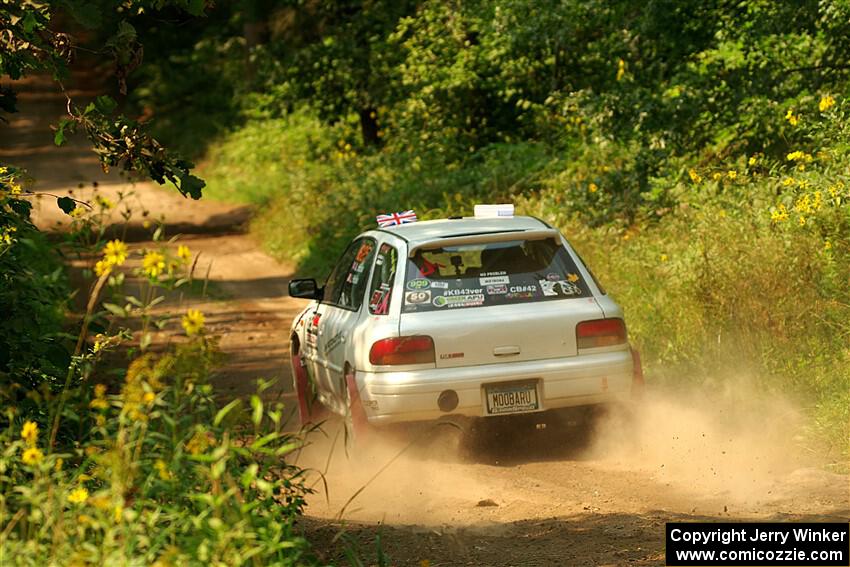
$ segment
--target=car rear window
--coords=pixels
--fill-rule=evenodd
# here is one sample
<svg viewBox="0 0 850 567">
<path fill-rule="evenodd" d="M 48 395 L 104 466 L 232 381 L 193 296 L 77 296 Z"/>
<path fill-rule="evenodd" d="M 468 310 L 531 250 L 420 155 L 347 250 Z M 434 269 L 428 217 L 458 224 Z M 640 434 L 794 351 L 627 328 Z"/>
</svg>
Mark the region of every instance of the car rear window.
<svg viewBox="0 0 850 567">
<path fill-rule="evenodd" d="M 553 239 L 483 243 L 419 250 L 407 261 L 403 313 L 418 312 L 587 297 L 591 295 L 588 287 L 565 248 Z"/>
</svg>

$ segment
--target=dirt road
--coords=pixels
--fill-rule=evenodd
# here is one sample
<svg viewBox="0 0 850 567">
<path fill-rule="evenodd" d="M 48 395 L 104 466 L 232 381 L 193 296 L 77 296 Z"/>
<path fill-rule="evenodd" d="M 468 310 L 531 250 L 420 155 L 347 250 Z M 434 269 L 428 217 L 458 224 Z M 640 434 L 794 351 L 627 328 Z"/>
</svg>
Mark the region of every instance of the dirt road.
<svg viewBox="0 0 850 567">
<path fill-rule="evenodd" d="M 353 548 L 367 564 L 376 563 L 378 546 L 397 565 L 662 565 L 664 523 L 673 520 L 849 520 L 848 477 L 824 466 L 837 456 L 820 455 L 804 446 L 796 407 L 781 399 L 770 399 L 742 389 L 720 398 L 674 396 L 651 391 L 627 427 L 615 419 L 604 422 L 589 436 L 575 429 L 516 432 L 511 438 L 497 440 L 488 448 L 461 450 L 454 435 L 436 431 L 409 448 L 402 442 L 390 443 L 347 459 L 331 423 L 299 457 L 300 463 L 326 475 L 328 491 L 315 472 L 311 478 L 317 491 L 311 498 L 302 528 L 325 560 L 345 564 L 344 550 Z M 28 167 L 37 191 L 91 200 L 95 190 L 112 199 L 131 192 L 130 202 L 153 217 L 164 216 L 169 235 L 178 234 L 200 257 L 198 271 L 207 272 L 216 294 L 185 299 L 176 309 L 192 305 L 204 310 L 211 331 L 220 335 L 227 362 L 217 379 L 219 392 L 236 394 L 248 390 L 254 377 L 281 377 L 283 399 L 291 400 L 287 362 L 289 320 L 303 303 L 284 296 L 291 269 L 267 257 L 243 230 L 251 211 L 222 203 L 186 201 L 171 189 L 148 184 L 131 185 L 115 174 L 103 174 L 82 140 L 55 151 L 47 125 L 62 113 L 63 100 L 44 83 L 31 83 L 21 95 L 21 113 L 7 126 L 0 125 L 0 160 Z M 63 218 L 51 198 L 36 205 L 36 221 L 46 229 L 56 229 Z M 140 217 L 129 234 L 138 240 L 148 235 Z"/>
</svg>

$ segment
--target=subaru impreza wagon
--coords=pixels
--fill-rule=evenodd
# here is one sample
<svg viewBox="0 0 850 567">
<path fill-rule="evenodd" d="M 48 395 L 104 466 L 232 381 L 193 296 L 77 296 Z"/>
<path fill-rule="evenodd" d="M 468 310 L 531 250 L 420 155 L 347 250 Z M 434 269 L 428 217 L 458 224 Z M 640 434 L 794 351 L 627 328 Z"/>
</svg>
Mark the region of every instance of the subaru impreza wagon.
<svg viewBox="0 0 850 567">
<path fill-rule="evenodd" d="M 351 242 L 322 286 L 313 279 L 296 279 L 289 283 L 290 296 L 312 300 L 294 320 L 291 331 L 291 360 L 301 423 L 318 420 L 327 410 L 343 417 L 354 438 L 376 428 L 399 423 L 432 421 L 450 417 L 498 420 L 518 414 L 549 411 L 625 401 L 643 384 L 639 359 L 629 344 L 622 309 L 605 291 L 560 232 L 537 218 L 513 216 L 506 218 L 464 218 L 419 222 L 365 231 Z"/>
</svg>

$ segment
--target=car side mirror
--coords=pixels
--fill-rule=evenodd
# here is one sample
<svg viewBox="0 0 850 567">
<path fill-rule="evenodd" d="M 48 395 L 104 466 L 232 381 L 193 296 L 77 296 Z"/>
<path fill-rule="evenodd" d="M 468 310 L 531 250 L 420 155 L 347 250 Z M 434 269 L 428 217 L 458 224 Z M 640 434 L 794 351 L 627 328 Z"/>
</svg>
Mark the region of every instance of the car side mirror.
<svg viewBox="0 0 850 567">
<path fill-rule="evenodd" d="M 290 281 L 288 285 L 289 295 L 295 298 L 311 299 L 316 300 L 321 300 L 323 296 L 323 288 L 319 287 L 315 279 L 310 278 L 308 279 L 295 279 Z"/>
</svg>

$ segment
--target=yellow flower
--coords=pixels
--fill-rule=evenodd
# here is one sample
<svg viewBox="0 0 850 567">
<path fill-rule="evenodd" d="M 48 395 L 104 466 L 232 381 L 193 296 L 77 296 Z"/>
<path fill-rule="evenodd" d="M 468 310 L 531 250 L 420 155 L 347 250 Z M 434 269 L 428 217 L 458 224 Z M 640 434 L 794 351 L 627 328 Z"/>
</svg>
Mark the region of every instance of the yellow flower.
<svg viewBox="0 0 850 567">
<path fill-rule="evenodd" d="M 800 151 L 795 151 L 787 154 L 785 158 L 789 161 L 797 161 L 810 162 L 814 159 L 810 154 Z"/>
<path fill-rule="evenodd" d="M 598 186 L 594 183 L 590 183 L 588 187 L 589 191 L 592 193 L 593 193 L 597 192 L 598 188 Z"/>
<path fill-rule="evenodd" d="M 11 245 L 15 240 L 12 235 L 17 231 L 17 227 L 9 226 L 10 227 L 5 227 L 0 235 L 0 242 L 7 245 Z"/>
<path fill-rule="evenodd" d="M 751 156 L 748 160 L 748 164 L 751 166 L 753 166 L 757 164 L 757 160 L 758 161 L 756 156 Z"/>
<path fill-rule="evenodd" d="M 105 274 L 110 272 L 112 267 L 106 260 L 100 260 L 96 262 L 94 270 L 96 275 L 99 277 L 103 276 Z"/>
<path fill-rule="evenodd" d="M 149 404 L 153 403 L 156 397 L 154 393 L 152 392 L 146 392 L 143 396 L 143 401 L 148 404 Z"/>
<path fill-rule="evenodd" d="M 37 423 L 30 421 L 26 421 L 22 427 L 21 436 L 26 442 L 30 447 L 35 446 L 38 436 L 39 431 Z"/>
<path fill-rule="evenodd" d="M 65 461 L 61 458 L 57 458 L 54 465 L 54 470 L 59 473 L 62 469 L 64 462 Z"/>
<path fill-rule="evenodd" d="M 25 449 L 22 455 L 22 460 L 24 464 L 28 465 L 32 465 L 36 464 L 41 461 L 43 457 L 43 453 L 39 449 L 35 447 L 30 447 Z"/>
<path fill-rule="evenodd" d="M 105 396 L 107 389 L 106 385 L 101 383 L 99 383 L 94 386 L 94 395 L 98 398 L 102 398 Z"/>
<path fill-rule="evenodd" d="M 727 173 L 727 177 L 731 180 L 732 180 L 736 179 L 737 176 L 737 172 L 734 170 L 729 170 Z"/>
<path fill-rule="evenodd" d="M 108 198 L 98 195 L 95 199 L 97 203 L 102 209 L 109 210 L 113 208 L 114 204 Z"/>
<path fill-rule="evenodd" d="M 70 215 L 73 218 L 77 219 L 81 218 L 85 215 L 86 211 L 87 210 L 83 207 L 76 206 L 71 212 Z"/>
<path fill-rule="evenodd" d="M 191 252 L 188 246 L 183 245 L 179 245 L 177 251 L 177 255 L 182 261 L 187 262 L 191 259 Z"/>
<path fill-rule="evenodd" d="M 102 398 L 96 398 L 90 401 L 89 406 L 92 409 L 100 409 L 98 410 L 106 409 L 110 406 L 107 400 Z"/>
<path fill-rule="evenodd" d="M 691 168 L 690 170 L 689 168 L 688 174 L 690 178 L 693 183 L 700 183 L 702 179 L 701 176 L 697 173 L 695 169 Z"/>
<path fill-rule="evenodd" d="M 117 523 L 121 521 L 123 514 L 123 506 L 119 504 L 115 507 L 114 512 L 114 521 Z"/>
<path fill-rule="evenodd" d="M 87 490 L 82 487 L 78 487 L 71 492 L 68 497 L 68 502 L 75 504 L 79 504 L 85 502 L 88 498 L 89 495 Z"/>
<path fill-rule="evenodd" d="M 785 118 L 792 126 L 796 126 L 798 124 L 799 120 L 799 116 L 794 114 L 792 109 L 788 109 L 787 114 L 786 112 Z"/>
<path fill-rule="evenodd" d="M 143 263 L 143 271 L 150 277 L 155 278 L 159 276 L 166 267 L 164 256 L 158 252 L 153 251 L 148 253 L 144 256 Z"/>
<path fill-rule="evenodd" d="M 835 99 L 830 95 L 824 95 L 820 100 L 819 104 L 819 108 L 820 112 L 824 112 L 832 108 L 835 104 Z"/>
<path fill-rule="evenodd" d="M 782 185 L 788 187 L 786 186 L 790 186 L 794 184 L 794 179 L 789 177 L 790 178 L 786 178 L 782 181 Z"/>
<path fill-rule="evenodd" d="M 104 249 L 104 260 L 113 265 L 122 265 L 127 258 L 128 250 L 127 245 L 121 240 L 116 239 L 107 243 Z"/>
<path fill-rule="evenodd" d="M 798 223 L 800 227 L 805 226 L 806 222 L 806 218 L 805 217 L 801 215 L 798 220 Z"/>
<path fill-rule="evenodd" d="M 788 213 L 786 208 L 784 204 L 779 204 L 771 213 L 771 219 L 773 223 L 777 223 L 785 221 L 788 219 Z"/>
<path fill-rule="evenodd" d="M 20 185 L 14 181 L 10 181 L 9 184 L 10 190 L 10 194 L 15 195 L 19 195 L 22 193 L 22 189 Z"/>
<path fill-rule="evenodd" d="M 618 60 L 618 68 L 616 76 L 616 80 L 619 81 L 624 77 L 626 71 L 625 70 L 625 62 L 622 58 Z"/>
<path fill-rule="evenodd" d="M 831 250 L 832 246 L 831 242 L 828 240 L 827 239 L 824 243 L 824 250 Z"/>
<path fill-rule="evenodd" d="M 722 174 L 719 172 L 714 172 L 712 176 L 713 180 L 717 181 L 721 179 L 722 178 Z"/>
<path fill-rule="evenodd" d="M 212 439 L 205 433 L 201 431 L 196 431 L 191 438 L 185 445 L 187 451 L 193 455 L 197 455 L 203 453 L 212 446 L 216 445 L 214 438 Z"/>
<path fill-rule="evenodd" d="M 159 477 L 163 480 L 168 480 L 172 477 L 171 473 L 168 469 L 167 464 L 163 460 L 159 459 L 155 463 L 154 467 L 157 471 Z"/>
<path fill-rule="evenodd" d="M 193 309 L 189 309 L 182 319 L 182 325 L 187 335 L 191 336 L 200 333 L 203 329 L 205 322 L 205 317 L 199 310 Z"/>
<path fill-rule="evenodd" d="M 812 212 L 811 200 L 809 195 L 805 194 L 797 199 L 794 206 L 794 211 L 801 213 L 808 213 Z"/>
<path fill-rule="evenodd" d="M 667 262 L 668 258 L 667 254 L 661 254 L 660 258 L 661 262 Z"/>
</svg>

